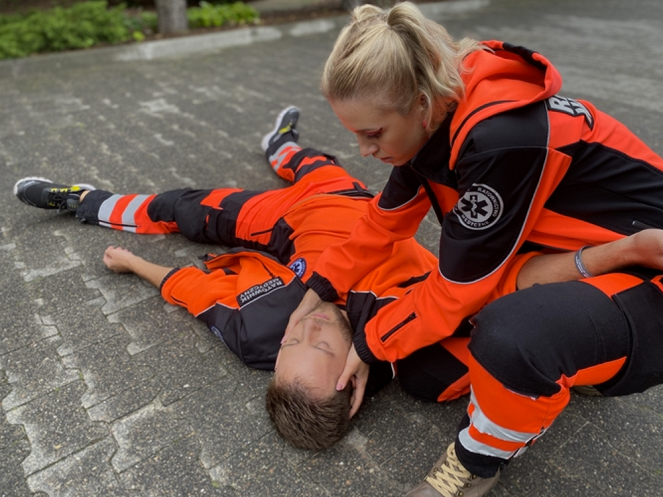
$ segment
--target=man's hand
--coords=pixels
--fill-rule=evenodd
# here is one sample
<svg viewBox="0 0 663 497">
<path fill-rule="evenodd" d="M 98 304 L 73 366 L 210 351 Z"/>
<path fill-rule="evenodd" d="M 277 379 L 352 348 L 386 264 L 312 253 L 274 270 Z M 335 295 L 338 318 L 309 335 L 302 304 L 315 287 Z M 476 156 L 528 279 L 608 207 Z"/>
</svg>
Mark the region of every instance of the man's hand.
<svg viewBox="0 0 663 497">
<path fill-rule="evenodd" d="M 280 343 L 284 343 L 287 339 L 289 333 L 304 316 L 312 311 L 322 301 L 318 295 L 313 289 L 309 289 L 304 296 L 299 305 L 291 315 L 283 337 Z"/>
<path fill-rule="evenodd" d="M 134 273 L 149 282 L 157 288 L 159 288 L 164 279 L 174 268 L 159 265 L 149 262 L 134 254 L 125 248 L 109 246 L 104 253 L 103 262 L 108 268 L 117 273 Z"/>
<path fill-rule="evenodd" d="M 369 365 L 363 362 L 356 353 L 355 348 L 353 344 L 348 354 L 344 370 L 337 383 L 336 391 L 342 391 L 350 381 L 353 383 L 353 391 L 351 399 L 350 419 L 354 416 L 362 403 L 369 374 Z"/>
<path fill-rule="evenodd" d="M 104 264 L 110 269 L 117 273 L 124 273 L 133 272 L 131 263 L 138 258 L 130 251 L 121 247 L 115 247 L 111 246 L 106 249 L 103 259 Z"/>
</svg>

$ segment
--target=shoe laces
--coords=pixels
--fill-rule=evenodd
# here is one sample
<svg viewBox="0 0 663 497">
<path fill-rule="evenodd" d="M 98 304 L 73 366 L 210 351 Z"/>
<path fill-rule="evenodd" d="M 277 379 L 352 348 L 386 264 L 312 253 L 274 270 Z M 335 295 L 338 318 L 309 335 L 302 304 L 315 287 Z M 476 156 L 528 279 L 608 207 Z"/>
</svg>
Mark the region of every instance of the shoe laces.
<svg viewBox="0 0 663 497">
<path fill-rule="evenodd" d="M 65 189 L 61 188 L 54 188 L 49 191 L 48 203 L 54 205 L 58 207 L 58 213 L 68 210 L 70 210 L 68 204 L 67 200 L 77 200 L 80 196 L 80 191 L 73 192 L 74 187 Z"/>
<path fill-rule="evenodd" d="M 293 124 L 291 120 L 289 120 L 284 126 L 280 128 L 277 132 L 278 135 L 282 135 L 288 132 L 292 129 L 292 126 Z"/>
<path fill-rule="evenodd" d="M 433 468 L 432 472 L 424 479 L 444 497 L 454 497 L 463 495 L 462 489 L 472 486 L 473 482 L 477 477 L 473 475 L 461 464 L 456 455 L 454 444 L 451 444 L 447 450 L 447 457 L 441 466 Z"/>
</svg>

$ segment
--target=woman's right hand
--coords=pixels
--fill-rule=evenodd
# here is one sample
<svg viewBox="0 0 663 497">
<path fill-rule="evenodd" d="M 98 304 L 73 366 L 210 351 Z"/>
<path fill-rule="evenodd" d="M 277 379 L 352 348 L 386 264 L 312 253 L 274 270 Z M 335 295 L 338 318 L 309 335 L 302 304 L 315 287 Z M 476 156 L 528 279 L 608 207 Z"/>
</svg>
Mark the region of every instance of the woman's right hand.
<svg viewBox="0 0 663 497">
<path fill-rule="evenodd" d="M 318 295 L 313 289 L 309 289 L 304 296 L 299 305 L 291 315 L 283 337 L 280 343 L 284 343 L 287 339 L 289 333 L 303 317 L 309 313 L 322 301 Z"/>
</svg>

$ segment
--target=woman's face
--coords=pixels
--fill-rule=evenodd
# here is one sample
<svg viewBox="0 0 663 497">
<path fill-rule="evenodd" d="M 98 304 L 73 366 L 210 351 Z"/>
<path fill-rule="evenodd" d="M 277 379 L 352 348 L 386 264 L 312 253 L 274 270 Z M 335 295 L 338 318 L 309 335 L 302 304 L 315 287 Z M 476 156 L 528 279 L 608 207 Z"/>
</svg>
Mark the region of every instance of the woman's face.
<svg viewBox="0 0 663 497">
<path fill-rule="evenodd" d="M 371 99 L 352 99 L 350 100 L 335 100 L 330 102 L 332 108 L 343 125 L 356 136 L 362 157 L 371 155 L 384 162 L 397 166 L 405 164 L 411 160 L 430 136 L 424 128 L 425 108 L 418 100 L 407 114 L 403 115 L 395 110 L 387 110 L 380 107 Z"/>
</svg>

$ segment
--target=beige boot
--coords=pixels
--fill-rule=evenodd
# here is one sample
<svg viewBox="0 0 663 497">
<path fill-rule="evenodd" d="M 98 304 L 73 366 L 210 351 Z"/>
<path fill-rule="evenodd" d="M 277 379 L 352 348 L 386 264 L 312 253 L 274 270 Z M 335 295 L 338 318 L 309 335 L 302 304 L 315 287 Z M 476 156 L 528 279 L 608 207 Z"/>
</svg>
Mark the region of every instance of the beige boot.
<svg viewBox="0 0 663 497">
<path fill-rule="evenodd" d="M 406 497 L 482 497 L 488 494 L 497 483 L 500 473 L 491 478 L 481 478 L 472 474 L 461 464 L 456 455 L 454 442 L 447 449 L 446 453 L 437 461 L 422 483 L 409 492 Z"/>
</svg>

